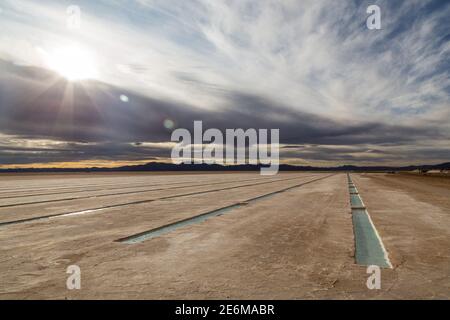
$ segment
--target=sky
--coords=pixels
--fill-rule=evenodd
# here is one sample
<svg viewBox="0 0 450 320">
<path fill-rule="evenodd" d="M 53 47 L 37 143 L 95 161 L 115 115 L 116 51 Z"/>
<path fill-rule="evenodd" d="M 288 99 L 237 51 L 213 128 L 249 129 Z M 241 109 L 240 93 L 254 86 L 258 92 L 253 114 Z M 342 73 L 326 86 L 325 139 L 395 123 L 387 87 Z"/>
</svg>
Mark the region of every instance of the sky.
<svg viewBox="0 0 450 320">
<path fill-rule="evenodd" d="M 176 128 L 192 128 L 194 120 L 202 120 L 204 128 L 280 129 L 280 162 L 301 165 L 331 166 L 347 164 L 360 165 L 389 165 L 432 164 L 450 161 L 450 2 L 419 0 L 398 1 L 270 0 L 248 1 L 167 0 L 109 1 L 46 1 L 0 0 L 0 168 L 27 167 L 58 167 L 113 166 L 159 161 L 170 161 L 171 133 Z M 381 30 L 369 30 L 366 25 L 367 7 L 374 4 L 381 9 Z M 68 24 L 74 16 L 70 6 L 80 7 L 79 25 Z"/>
</svg>

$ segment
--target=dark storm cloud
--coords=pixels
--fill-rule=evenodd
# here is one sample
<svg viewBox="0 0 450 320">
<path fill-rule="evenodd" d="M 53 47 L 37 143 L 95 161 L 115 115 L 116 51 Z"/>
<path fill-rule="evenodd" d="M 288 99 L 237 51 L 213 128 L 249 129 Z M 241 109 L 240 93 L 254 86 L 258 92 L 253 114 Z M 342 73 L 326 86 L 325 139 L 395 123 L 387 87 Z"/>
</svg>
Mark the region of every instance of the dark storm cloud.
<svg viewBox="0 0 450 320">
<path fill-rule="evenodd" d="M 376 148 L 371 145 L 356 145 L 346 146 L 324 145 L 307 145 L 303 146 L 289 146 L 281 149 L 280 156 L 284 158 L 297 158 L 307 160 L 319 160 L 337 163 L 350 163 L 363 162 L 372 163 L 377 162 L 396 163 L 411 163 L 411 161 L 418 161 L 424 163 L 428 161 L 432 161 L 436 162 L 443 161 L 450 158 L 450 148 L 427 146 L 397 145 L 392 145 L 387 148 L 381 145 Z"/>
<path fill-rule="evenodd" d="M 77 161 L 91 160 L 102 161 L 100 160 L 128 161 L 151 160 L 156 160 L 160 157 L 170 157 L 170 150 L 166 148 L 155 146 L 150 147 L 138 146 L 134 144 L 120 143 L 101 143 L 97 144 L 71 143 L 60 142 L 50 147 L 41 148 L 35 147 L 0 147 L 0 164 L 18 164 Z"/>
<path fill-rule="evenodd" d="M 346 123 L 295 110 L 260 97 L 234 92 L 224 92 L 227 103 L 217 110 L 203 110 L 191 105 L 154 99 L 95 81 L 89 81 L 70 83 L 50 72 L 33 67 L 20 66 L 4 61 L 0 61 L 1 72 L 0 79 L 0 133 L 29 140 L 44 139 L 62 142 L 44 149 L 41 147 L 14 147 L 3 145 L 0 150 L 0 163 L 7 164 L 58 161 L 72 161 L 94 159 L 111 160 L 138 160 L 161 156 L 167 157 L 171 154 L 167 148 L 147 147 L 140 142 L 169 142 L 171 131 L 164 126 L 164 120 L 169 119 L 173 121 L 176 127 L 192 129 L 194 120 L 202 120 L 204 130 L 208 128 L 217 128 L 223 131 L 228 128 L 280 129 L 280 142 L 287 144 L 347 145 L 395 143 L 399 145 L 422 139 L 442 137 L 443 135 L 438 129 L 431 127 L 415 127 L 395 126 L 378 123 Z M 317 148 L 314 153 L 300 155 L 304 158 L 336 159 L 337 150 L 332 151 Z M 338 159 L 352 159 L 351 150 L 343 148 Z M 129 98 L 128 102 L 121 101 L 120 95 L 125 95 Z"/>
</svg>

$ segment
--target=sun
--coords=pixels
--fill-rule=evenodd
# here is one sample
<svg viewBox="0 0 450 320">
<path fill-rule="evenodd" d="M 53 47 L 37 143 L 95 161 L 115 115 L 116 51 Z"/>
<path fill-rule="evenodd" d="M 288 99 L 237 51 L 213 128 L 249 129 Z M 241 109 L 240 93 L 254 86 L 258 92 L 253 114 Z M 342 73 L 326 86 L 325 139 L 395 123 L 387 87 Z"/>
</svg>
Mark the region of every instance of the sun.
<svg viewBox="0 0 450 320">
<path fill-rule="evenodd" d="M 94 56 L 87 50 L 75 45 L 56 49 L 54 51 L 47 54 L 46 61 L 49 68 L 55 71 L 70 81 L 75 81 L 79 80 L 97 78 L 97 67 Z"/>
</svg>

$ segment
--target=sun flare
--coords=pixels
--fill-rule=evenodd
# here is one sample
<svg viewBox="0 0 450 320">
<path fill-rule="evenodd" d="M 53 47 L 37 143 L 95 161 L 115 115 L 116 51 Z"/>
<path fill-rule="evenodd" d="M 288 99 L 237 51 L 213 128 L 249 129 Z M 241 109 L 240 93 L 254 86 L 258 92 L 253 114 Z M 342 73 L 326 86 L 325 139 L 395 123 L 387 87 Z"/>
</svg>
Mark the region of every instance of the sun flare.
<svg viewBox="0 0 450 320">
<path fill-rule="evenodd" d="M 88 51 L 78 46 L 70 46 L 57 49 L 47 55 L 47 64 L 49 68 L 57 72 L 62 76 L 71 81 L 96 78 L 97 76 L 97 68 L 94 56 Z"/>
</svg>

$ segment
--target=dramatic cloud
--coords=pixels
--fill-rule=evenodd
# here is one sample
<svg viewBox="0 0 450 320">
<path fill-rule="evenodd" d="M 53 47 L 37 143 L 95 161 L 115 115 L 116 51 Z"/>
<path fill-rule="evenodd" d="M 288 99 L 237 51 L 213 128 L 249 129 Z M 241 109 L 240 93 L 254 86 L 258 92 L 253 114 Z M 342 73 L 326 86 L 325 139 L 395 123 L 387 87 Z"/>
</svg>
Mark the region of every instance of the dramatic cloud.
<svg viewBox="0 0 450 320">
<path fill-rule="evenodd" d="M 441 1 L 375 1 L 382 11 L 382 30 L 367 30 L 365 23 L 369 1 L 194 1 L 142 0 L 134 2 L 123 1 L 78 1 L 81 11 L 81 29 L 73 31 L 66 28 L 68 2 L 41 2 L 4 0 L 0 17 L 0 71 L 0 164 L 8 164 L 96 160 L 138 161 L 169 156 L 171 126 L 164 125 L 168 121 L 178 127 L 191 128 L 194 120 L 204 120 L 204 128 L 279 128 L 283 147 L 281 155 L 286 162 L 327 164 L 358 163 L 373 164 L 379 162 L 400 164 L 447 161 L 450 157 L 450 79 L 449 4 Z M 47 70 L 46 58 L 54 49 L 79 43 L 94 53 L 99 75 L 94 79 L 71 83 Z"/>
</svg>

